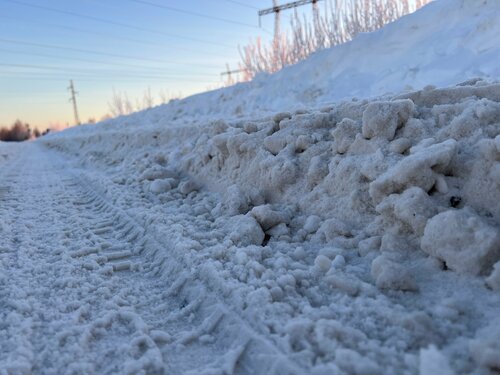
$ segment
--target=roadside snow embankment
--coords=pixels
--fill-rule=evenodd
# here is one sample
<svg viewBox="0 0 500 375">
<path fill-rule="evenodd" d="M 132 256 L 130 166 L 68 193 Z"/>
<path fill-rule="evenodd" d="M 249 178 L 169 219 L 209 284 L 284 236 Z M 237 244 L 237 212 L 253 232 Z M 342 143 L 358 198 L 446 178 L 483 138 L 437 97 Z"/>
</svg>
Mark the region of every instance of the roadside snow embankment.
<svg viewBox="0 0 500 375">
<path fill-rule="evenodd" d="M 124 130 L 95 126 L 57 134 L 43 140 L 47 145 L 77 156 L 84 165 L 101 167 L 117 186 L 131 186 L 159 205 L 188 198 L 195 201 L 188 212 L 211 227 L 211 239 L 197 241 L 193 263 L 223 279 L 221 294 L 234 296 L 234 304 L 246 312 L 247 318 L 266 324 L 270 336 L 284 341 L 291 356 L 306 367 L 317 368 L 318 374 L 341 370 L 346 373 L 402 373 L 401 369 L 434 368 L 449 371 L 448 364 L 461 373 L 468 373 L 478 366 L 494 370 L 499 368 L 498 329 L 494 330 L 500 299 L 500 85 L 479 80 L 444 89 L 431 88 L 377 101 L 350 101 L 315 111 L 303 110 L 250 121 L 218 121 L 202 126 Z M 194 198 L 201 192 L 210 191 L 213 198 Z"/>
</svg>

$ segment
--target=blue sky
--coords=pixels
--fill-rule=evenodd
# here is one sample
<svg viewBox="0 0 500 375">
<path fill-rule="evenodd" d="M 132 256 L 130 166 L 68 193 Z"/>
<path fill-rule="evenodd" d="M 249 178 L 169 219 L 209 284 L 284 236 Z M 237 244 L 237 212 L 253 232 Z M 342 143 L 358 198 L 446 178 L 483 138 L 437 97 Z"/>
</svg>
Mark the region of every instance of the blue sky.
<svg viewBox="0 0 500 375">
<path fill-rule="evenodd" d="M 273 16 L 267 16 L 262 19 L 263 30 L 258 27 L 257 9 L 272 6 L 272 0 L 18 0 L 0 0 L 0 125 L 8 125 L 18 118 L 42 129 L 53 123 L 73 123 L 73 114 L 68 91 L 69 80 L 73 78 L 78 94 L 77 99 L 82 122 L 91 117 L 99 118 L 107 112 L 113 90 L 126 91 L 131 98 L 140 97 L 148 86 L 154 96 L 162 90 L 168 95 L 181 94 L 185 96 L 214 87 L 221 82 L 220 73 L 228 62 L 234 68 L 239 60 L 238 45 L 244 45 L 252 38 L 259 36 L 270 39 L 273 28 Z M 148 2 L 175 8 L 181 11 L 151 6 Z"/>
</svg>

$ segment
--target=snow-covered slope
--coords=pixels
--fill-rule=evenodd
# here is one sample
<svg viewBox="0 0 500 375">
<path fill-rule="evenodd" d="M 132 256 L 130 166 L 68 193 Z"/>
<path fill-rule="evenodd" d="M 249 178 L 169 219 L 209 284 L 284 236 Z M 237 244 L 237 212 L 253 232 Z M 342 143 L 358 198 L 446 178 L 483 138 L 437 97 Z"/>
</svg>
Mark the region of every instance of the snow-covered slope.
<svg viewBox="0 0 500 375">
<path fill-rule="evenodd" d="M 148 124 L 170 125 L 174 122 L 190 122 L 194 119 L 205 120 L 209 118 L 254 117 L 259 114 L 315 106 L 352 97 L 365 98 L 415 89 L 420 89 L 428 85 L 444 86 L 451 85 L 476 77 L 491 79 L 500 79 L 500 28 L 500 0 L 438 0 L 376 32 L 360 35 L 352 42 L 319 52 L 299 64 L 286 68 L 274 75 L 261 75 L 251 82 L 197 95 L 156 108 L 152 110 L 107 123 L 122 126 L 128 123 L 144 126 Z"/>
</svg>

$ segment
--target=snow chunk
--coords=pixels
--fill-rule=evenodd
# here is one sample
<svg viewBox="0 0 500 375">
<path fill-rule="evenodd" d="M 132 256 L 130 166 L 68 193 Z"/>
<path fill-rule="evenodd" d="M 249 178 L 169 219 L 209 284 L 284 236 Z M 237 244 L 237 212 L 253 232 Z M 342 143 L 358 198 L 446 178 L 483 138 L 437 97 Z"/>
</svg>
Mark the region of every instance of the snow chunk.
<svg viewBox="0 0 500 375">
<path fill-rule="evenodd" d="M 327 257 L 323 255 L 318 255 L 315 259 L 314 263 L 316 267 L 317 268 L 321 271 L 323 272 L 327 272 L 330 269 L 332 261 Z"/>
<path fill-rule="evenodd" d="M 437 181 L 439 174 L 445 172 L 451 161 L 455 155 L 457 150 L 457 142 L 451 139 L 444 142 L 420 149 L 414 154 L 404 158 L 400 162 L 383 174 L 370 184 L 369 191 L 370 195 L 375 203 L 379 203 L 383 198 L 393 193 L 399 193 L 412 186 L 417 186 L 421 188 L 425 191 L 429 191 Z"/>
<path fill-rule="evenodd" d="M 182 194 L 186 195 L 194 191 L 197 191 L 199 188 L 197 184 L 192 180 L 188 180 L 186 181 L 182 181 L 179 185 L 179 190 Z"/>
<path fill-rule="evenodd" d="M 176 184 L 176 180 L 172 178 L 169 178 L 165 179 L 159 179 L 152 182 L 150 186 L 150 191 L 153 193 L 158 194 L 166 192 L 171 190 Z"/>
<path fill-rule="evenodd" d="M 356 121 L 346 118 L 341 121 L 331 133 L 334 139 L 334 146 L 337 152 L 341 154 L 346 153 L 350 145 L 355 141 L 356 135 L 361 132 L 361 127 Z"/>
<path fill-rule="evenodd" d="M 303 229 L 308 233 L 312 233 L 316 232 L 319 228 L 321 223 L 321 218 L 315 215 L 310 215 L 312 216 L 307 217 Z"/>
<path fill-rule="evenodd" d="M 392 194 L 383 200 L 376 208 L 377 212 L 383 215 L 389 225 L 394 223 L 394 220 L 400 221 L 410 227 L 417 234 L 422 235 L 424 231 L 427 220 L 431 217 L 437 214 L 437 208 L 425 191 L 418 187 L 411 187 L 402 194 Z"/>
<path fill-rule="evenodd" d="M 335 356 L 335 363 L 343 370 L 347 373 L 351 374 L 362 375 L 374 375 L 383 374 L 382 370 L 377 364 L 377 363 L 353 350 L 344 348 L 337 348 Z"/>
<path fill-rule="evenodd" d="M 470 342 L 470 350 L 473 358 L 479 365 L 496 371 L 500 370 L 500 320 L 496 319 L 495 321 L 491 322 L 489 326 L 480 331 L 477 337 Z"/>
<path fill-rule="evenodd" d="M 346 263 L 345 259 L 342 255 L 338 254 L 338 256 L 337 254 L 332 262 L 332 266 L 335 268 L 340 268 L 344 267 Z"/>
<path fill-rule="evenodd" d="M 250 201 L 247 195 L 235 184 L 233 184 L 228 188 L 224 199 L 224 203 L 230 215 L 244 214 L 244 213 L 248 212 L 249 206 Z"/>
<path fill-rule="evenodd" d="M 411 140 L 407 138 L 400 138 L 391 142 L 389 148 L 390 151 L 395 153 L 402 154 L 408 150 L 411 146 Z"/>
<path fill-rule="evenodd" d="M 323 222 L 323 223 L 320 227 L 314 237 L 325 240 L 327 242 L 329 242 L 340 236 L 351 237 L 353 228 L 349 225 L 335 218 L 331 218 Z"/>
<path fill-rule="evenodd" d="M 427 348 L 420 350 L 420 358 L 419 375 L 453 375 L 454 373 L 449 364 L 445 356 L 433 345 L 432 345 Z"/>
<path fill-rule="evenodd" d="M 365 138 L 370 139 L 376 137 L 381 137 L 391 141 L 395 136 L 396 130 L 405 124 L 414 110 L 414 103 L 409 99 L 384 102 L 374 102 L 369 104 L 363 113 L 362 133 Z"/>
<path fill-rule="evenodd" d="M 373 260 L 371 268 L 371 273 L 376 282 L 376 286 L 381 289 L 388 289 L 408 291 L 415 291 L 419 289 L 413 277 L 405 267 L 391 260 L 384 254 L 382 254 Z"/>
<path fill-rule="evenodd" d="M 141 181 L 146 180 L 150 180 L 150 181 L 158 179 L 172 178 L 176 178 L 178 174 L 174 171 L 170 169 L 162 167 L 158 165 L 149 168 L 145 170 L 142 174 L 139 179 Z"/>
<path fill-rule="evenodd" d="M 486 280 L 487 285 L 494 290 L 500 291 L 500 261 L 496 263 L 495 262 L 494 268 L 492 272 L 488 278 Z"/>
<path fill-rule="evenodd" d="M 451 210 L 438 214 L 428 221 L 421 242 L 421 249 L 429 254 L 445 261 L 448 267 L 460 273 L 476 275 L 491 268 L 494 262 L 500 260 L 500 234 L 498 229 L 486 224 L 470 207 L 459 210 Z"/>
<path fill-rule="evenodd" d="M 252 216 L 246 215 L 239 215 L 231 217 L 229 224 L 231 231 L 229 237 L 233 242 L 235 244 L 239 246 L 260 245 L 262 244 L 265 235 L 261 227 L 257 221 Z"/>
<path fill-rule="evenodd" d="M 250 215 L 254 217 L 261 226 L 264 231 L 266 231 L 275 226 L 279 224 L 287 222 L 290 218 L 284 212 L 275 210 L 272 209 L 271 205 L 267 204 L 268 205 L 263 205 L 255 207 L 250 211 Z"/>
</svg>

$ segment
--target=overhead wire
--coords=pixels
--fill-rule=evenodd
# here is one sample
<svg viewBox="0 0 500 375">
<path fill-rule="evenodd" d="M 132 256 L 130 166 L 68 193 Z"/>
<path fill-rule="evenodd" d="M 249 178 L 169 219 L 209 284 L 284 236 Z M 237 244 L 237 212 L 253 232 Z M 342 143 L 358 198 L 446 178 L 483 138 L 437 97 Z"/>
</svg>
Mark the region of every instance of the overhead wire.
<svg viewBox="0 0 500 375">
<path fill-rule="evenodd" d="M 200 67 L 208 67 L 212 68 L 215 66 L 209 66 L 202 64 L 184 63 L 180 63 L 155 59 L 140 57 L 130 56 L 99 51 L 90 50 L 71 47 L 48 44 L 30 42 L 10 39 L 0 38 L 0 42 L 15 44 L 34 46 L 43 48 L 56 49 L 89 54 L 104 56 L 134 60 L 141 61 L 160 63 L 164 64 L 185 65 Z"/>
<path fill-rule="evenodd" d="M 128 67 L 142 69 L 146 69 L 150 71 L 156 71 L 160 72 L 165 71 L 165 68 L 159 67 L 154 67 L 142 65 L 129 64 L 125 63 L 117 62 L 112 62 L 100 61 L 64 56 L 59 56 L 47 54 L 19 51 L 1 48 L 0 47 L 0 52 L 4 52 L 13 54 L 22 55 L 42 57 L 64 60 L 75 61 L 87 63 L 99 64 L 113 66 L 124 67 Z M 213 66 L 213 69 L 219 69 L 219 66 Z M 183 64 L 182 62 L 178 64 Z"/>
<path fill-rule="evenodd" d="M 205 55 L 220 56 L 220 54 L 212 51 L 201 50 L 197 49 L 192 49 L 166 43 L 158 42 L 154 42 L 146 40 L 120 36 L 94 31 L 96 30 L 85 30 L 70 26 L 54 24 L 41 21 L 37 20 L 31 20 L 29 21 L 16 19 L 15 21 L 16 23 L 20 22 L 27 23 L 31 25 L 34 24 L 51 27 L 56 29 L 67 30 L 80 33 L 86 34 L 90 34 L 111 39 L 119 40 L 127 42 L 130 42 L 142 45 L 147 45 L 161 47 L 168 47 L 173 49 L 182 51 L 199 53 Z M 0 18 L 11 20 L 14 18 L 4 15 L 0 15 Z"/>
<path fill-rule="evenodd" d="M 126 0 L 131 2 L 145 5 L 162 9 L 174 12 L 185 14 L 207 19 L 238 25 L 255 28 L 258 28 L 258 26 L 242 22 L 214 16 L 204 14 L 187 10 L 185 10 L 162 4 L 158 4 L 147 0 Z"/>
<path fill-rule="evenodd" d="M 79 78 L 77 82 L 119 82 L 117 83 L 126 82 L 139 82 L 153 80 L 157 83 L 168 82 L 174 82 L 170 79 L 152 77 L 144 78 L 128 77 L 122 78 L 104 77 L 102 78 L 86 77 L 84 78 Z M 20 76 L 22 77 L 16 77 L 16 80 L 28 80 L 45 81 L 64 82 L 68 82 L 68 79 L 64 78 L 54 78 L 38 76 L 30 77 Z M 194 82 L 202 84 L 213 84 L 219 82 L 216 80 L 211 81 L 189 80 L 183 80 L 180 82 Z M 10 77 L 2 77 L 0 74 L 0 79 L 5 78 L 12 78 Z"/>
<path fill-rule="evenodd" d="M 239 2 L 241 1 L 231 0 L 224 0 L 227 2 L 235 4 L 248 8 L 256 10 L 259 10 L 259 8 L 245 3 Z"/>
<path fill-rule="evenodd" d="M 109 25 L 113 25 L 134 30 L 152 33 L 169 37 L 187 40 L 200 43 L 220 46 L 224 47 L 233 48 L 232 46 L 222 43 L 204 40 L 196 38 L 175 34 L 168 33 L 160 30 L 146 28 L 106 19 L 65 10 L 58 9 L 41 5 L 29 3 L 18 0 L 0 0 L 2 1 L 29 7 L 72 16 L 92 20 L 96 22 L 104 23 Z"/>
<path fill-rule="evenodd" d="M 0 67 L 28 69 L 44 70 L 55 71 L 59 73 L 64 72 L 68 74 L 79 75 L 93 75 L 104 74 L 116 76 L 127 76 L 142 77 L 175 78 L 179 78 L 187 74 L 162 74 L 158 72 L 152 72 L 149 74 L 146 72 L 138 72 L 116 71 L 101 71 L 91 70 L 83 71 L 77 68 L 71 68 L 56 66 L 37 65 L 27 64 L 12 64 L 0 63 Z M 199 73 L 195 74 L 189 74 L 188 77 L 213 77 L 213 74 L 208 74 Z M 7 72 L 11 74 L 21 73 L 25 74 L 26 72 Z M 38 72 L 27 72 L 29 73 L 40 73 Z"/>
</svg>

